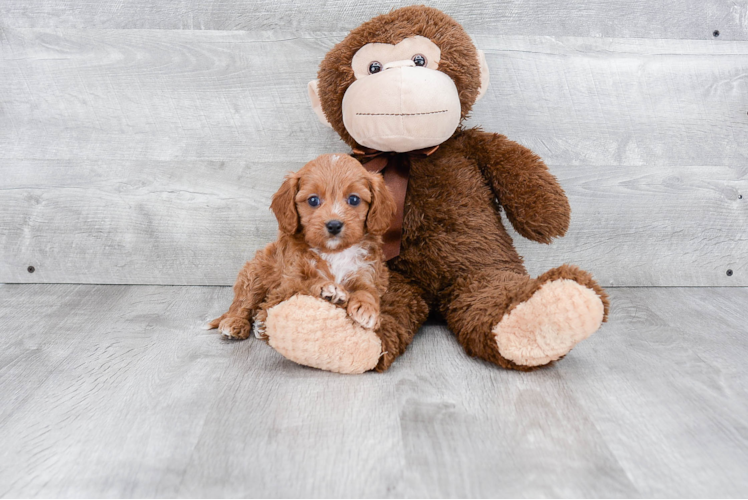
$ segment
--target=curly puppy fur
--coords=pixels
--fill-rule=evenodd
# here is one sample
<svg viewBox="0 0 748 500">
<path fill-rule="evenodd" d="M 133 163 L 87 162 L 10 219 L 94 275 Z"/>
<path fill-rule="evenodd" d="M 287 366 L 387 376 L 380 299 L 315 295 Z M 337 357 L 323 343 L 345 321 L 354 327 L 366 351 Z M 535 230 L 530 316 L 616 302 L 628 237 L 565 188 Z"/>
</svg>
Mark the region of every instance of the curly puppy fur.
<svg viewBox="0 0 748 500">
<path fill-rule="evenodd" d="M 358 161 L 347 155 L 322 155 L 305 165 L 299 172 L 289 174 L 272 200 L 271 207 L 279 223 L 279 238 L 259 252 L 240 271 L 234 289 L 235 297 L 228 312 L 208 324 L 208 328 L 218 328 L 227 337 L 241 339 L 249 337 L 253 321 L 257 323 L 259 333 L 270 308 L 299 294 L 322 298 L 346 309 L 349 317 L 367 330 L 379 326 L 380 298 L 387 288 L 388 272 L 383 260 L 381 235 L 386 231 L 395 208 L 393 199 L 380 175 L 367 172 Z M 334 232 L 328 226 L 332 220 L 341 225 Z"/>
<path fill-rule="evenodd" d="M 412 159 L 405 211 L 400 255 L 388 263 L 391 273 L 391 285 L 382 299 L 382 320 L 377 332 L 386 352 L 375 369 L 382 372 L 403 352 L 431 309 L 440 311 L 468 353 L 506 368 L 528 371 L 537 367 L 515 363 L 501 355 L 493 328 L 513 309 L 530 298 L 547 282 L 560 279 L 571 280 L 593 291 L 604 306 L 603 321 L 608 315 L 608 297 L 587 272 L 572 266 L 562 266 L 534 279 L 529 277 L 499 216 L 502 206 L 508 219 L 520 235 L 543 244 L 564 235 L 569 225 L 570 209 L 565 193 L 540 158 L 531 151 L 501 135 L 460 127 L 432 156 Z M 402 8 L 372 19 L 355 29 L 326 55 L 319 69 L 319 97 L 325 116 L 343 140 L 353 148 L 361 148 L 345 129 L 342 116 L 342 99 L 347 89 L 355 79 L 351 65 L 352 56 L 365 44 L 375 42 L 395 44 L 408 37 L 419 35 L 433 40 L 442 51 L 438 69 L 452 78 L 459 92 L 463 120 L 468 115 L 480 89 L 480 72 L 476 49 L 460 25 L 444 13 L 429 7 L 415 6 Z"/>
</svg>

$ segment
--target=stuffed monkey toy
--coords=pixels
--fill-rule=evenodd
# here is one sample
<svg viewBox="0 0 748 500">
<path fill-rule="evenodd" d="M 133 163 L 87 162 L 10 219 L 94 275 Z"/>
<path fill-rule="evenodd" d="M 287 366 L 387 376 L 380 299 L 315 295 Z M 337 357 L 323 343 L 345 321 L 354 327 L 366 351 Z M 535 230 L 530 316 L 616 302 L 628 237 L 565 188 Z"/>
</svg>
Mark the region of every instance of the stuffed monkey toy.
<svg viewBox="0 0 748 500">
<path fill-rule="evenodd" d="M 321 63 L 317 79 L 309 84 L 309 93 L 317 118 L 334 129 L 368 170 L 382 173 L 399 206 L 384 240 L 391 280 L 381 302 L 381 321 L 377 330 L 364 330 L 340 318 L 332 305 L 320 299 L 295 297 L 269 310 L 265 324 L 270 345 L 297 363 L 340 372 L 385 371 L 405 350 L 431 310 L 441 314 L 467 353 L 508 369 L 529 370 L 554 362 L 598 329 L 609 313 L 607 295 L 588 273 L 570 264 L 552 269 L 535 278 L 529 276 L 500 218 L 501 209 L 520 236 L 545 244 L 567 232 L 571 210 L 564 192 L 537 154 L 501 135 L 460 126 L 476 101 L 485 93 L 489 80 L 485 57 L 458 23 L 439 10 L 419 5 L 398 9 L 365 22 L 332 49 Z"/>
</svg>

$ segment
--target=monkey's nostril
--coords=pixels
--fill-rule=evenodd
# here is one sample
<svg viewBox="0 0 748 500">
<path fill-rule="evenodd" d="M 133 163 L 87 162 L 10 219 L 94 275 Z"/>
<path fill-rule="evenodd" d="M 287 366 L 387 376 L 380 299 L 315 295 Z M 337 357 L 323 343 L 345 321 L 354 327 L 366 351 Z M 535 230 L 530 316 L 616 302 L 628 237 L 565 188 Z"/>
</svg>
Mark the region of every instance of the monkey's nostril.
<svg viewBox="0 0 748 500">
<path fill-rule="evenodd" d="M 332 235 L 336 235 L 340 233 L 342 229 L 344 223 L 338 220 L 331 220 L 326 223 L 326 227 L 328 232 Z"/>
</svg>

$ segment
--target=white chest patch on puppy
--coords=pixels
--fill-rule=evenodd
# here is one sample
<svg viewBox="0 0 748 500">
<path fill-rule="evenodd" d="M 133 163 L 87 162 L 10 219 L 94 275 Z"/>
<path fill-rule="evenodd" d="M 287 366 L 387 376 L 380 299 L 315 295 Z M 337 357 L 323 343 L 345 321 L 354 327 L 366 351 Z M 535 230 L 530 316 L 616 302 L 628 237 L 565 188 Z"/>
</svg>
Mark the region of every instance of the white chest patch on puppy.
<svg viewBox="0 0 748 500">
<path fill-rule="evenodd" d="M 315 250 L 328 264 L 333 275 L 336 283 L 341 283 L 350 275 L 358 271 L 361 267 L 370 265 L 365 259 L 368 255 L 368 251 L 360 245 L 354 245 L 342 251 L 334 253 L 327 253 Z"/>
</svg>

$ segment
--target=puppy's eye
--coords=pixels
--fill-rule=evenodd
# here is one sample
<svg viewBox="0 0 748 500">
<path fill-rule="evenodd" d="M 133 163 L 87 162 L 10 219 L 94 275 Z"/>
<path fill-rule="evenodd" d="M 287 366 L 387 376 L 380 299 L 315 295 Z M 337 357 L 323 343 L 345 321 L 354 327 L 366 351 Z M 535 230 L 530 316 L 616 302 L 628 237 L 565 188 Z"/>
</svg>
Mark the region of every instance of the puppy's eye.
<svg viewBox="0 0 748 500">
<path fill-rule="evenodd" d="M 374 61 L 370 63 L 368 70 L 370 74 L 378 73 L 382 70 L 382 66 L 380 62 L 376 61 Z"/>
<path fill-rule="evenodd" d="M 412 59 L 416 66 L 426 66 L 427 62 L 425 57 L 421 54 L 417 54 L 412 57 Z"/>
<path fill-rule="evenodd" d="M 350 195 L 347 200 L 348 204 L 352 206 L 356 206 L 360 204 L 360 198 L 356 195 Z"/>
<path fill-rule="evenodd" d="M 308 198 L 308 204 L 312 207 L 316 207 L 320 205 L 320 201 L 319 197 L 315 195 Z"/>
</svg>

